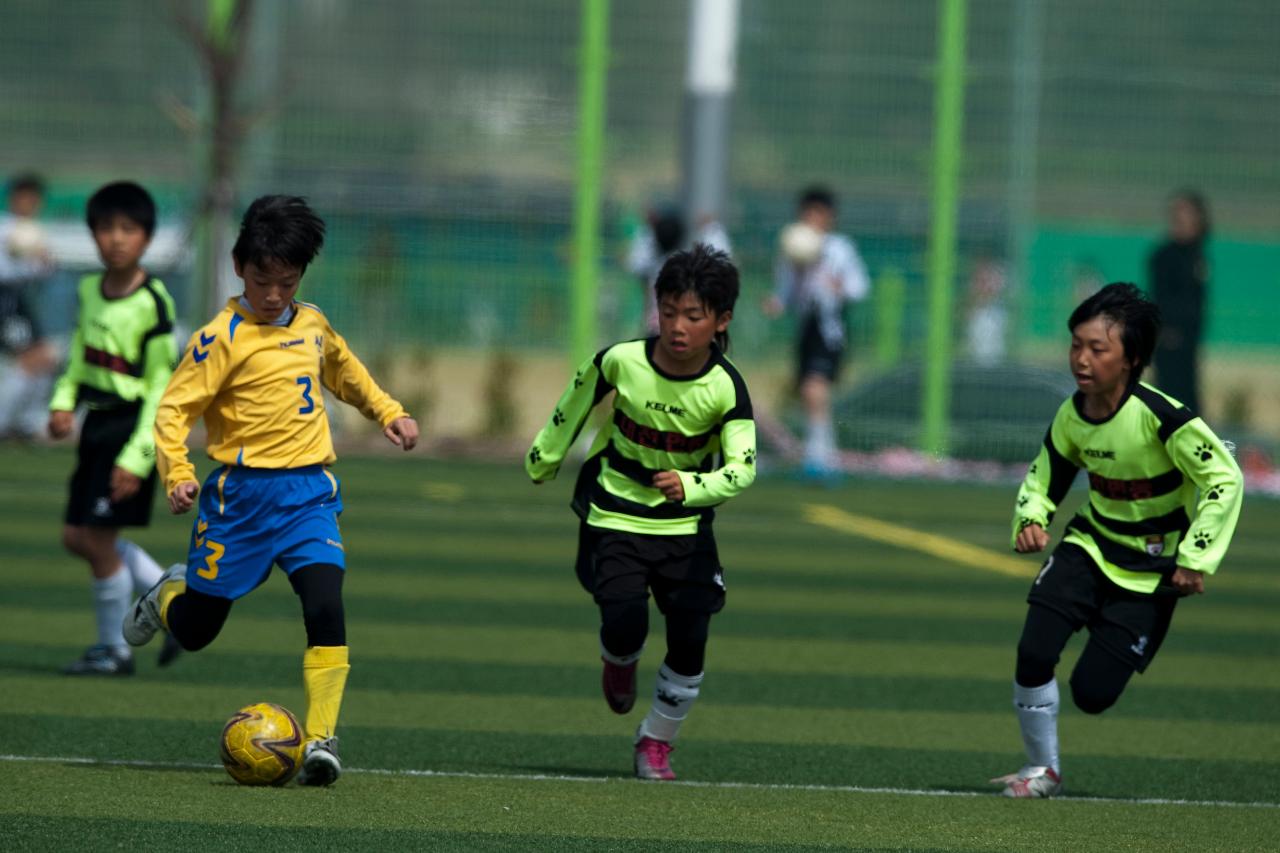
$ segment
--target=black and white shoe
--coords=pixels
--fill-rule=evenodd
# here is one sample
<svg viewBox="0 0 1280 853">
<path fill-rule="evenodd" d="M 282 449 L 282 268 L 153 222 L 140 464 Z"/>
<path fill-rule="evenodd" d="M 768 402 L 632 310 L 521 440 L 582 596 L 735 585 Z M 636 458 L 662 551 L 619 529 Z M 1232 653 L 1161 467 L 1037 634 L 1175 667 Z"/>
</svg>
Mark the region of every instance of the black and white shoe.
<svg viewBox="0 0 1280 853">
<path fill-rule="evenodd" d="M 327 786 L 333 784 L 341 774 L 341 763 L 337 753 L 337 737 L 309 741 L 305 746 L 304 755 L 301 769 L 297 777 L 298 783 L 305 786 Z"/>
<path fill-rule="evenodd" d="M 132 676 L 136 671 L 132 655 L 127 652 L 120 652 L 110 646 L 100 644 L 89 647 L 82 657 L 63 668 L 63 673 L 69 675 L 114 676 Z"/>
</svg>

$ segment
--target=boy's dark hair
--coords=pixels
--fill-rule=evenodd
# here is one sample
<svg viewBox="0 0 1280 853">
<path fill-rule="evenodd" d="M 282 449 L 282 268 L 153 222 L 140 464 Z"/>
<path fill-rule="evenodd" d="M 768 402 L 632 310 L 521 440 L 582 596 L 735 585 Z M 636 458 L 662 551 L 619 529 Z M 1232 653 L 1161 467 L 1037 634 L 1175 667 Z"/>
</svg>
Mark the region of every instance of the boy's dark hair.
<svg viewBox="0 0 1280 853">
<path fill-rule="evenodd" d="M 656 297 L 659 303 L 667 296 L 678 298 L 686 293 L 693 293 L 710 312 L 720 315 L 733 310 L 740 290 L 738 270 L 726 253 L 702 243 L 696 243 L 691 249 L 674 253 L 663 265 L 654 284 Z M 728 350 L 729 338 L 727 331 L 716 335 L 716 342 L 722 350 Z"/>
<path fill-rule="evenodd" d="M 94 230 L 113 215 L 122 215 L 142 227 L 149 239 L 153 234 L 156 226 L 157 215 L 155 202 L 150 194 L 142 187 L 136 183 L 128 181 L 121 181 L 107 184 L 96 191 L 89 199 L 86 211 L 86 221 L 90 229 Z"/>
<path fill-rule="evenodd" d="M 280 195 L 267 195 L 257 198 L 247 209 L 242 219 L 239 234 L 231 252 L 240 266 L 250 263 L 261 268 L 272 261 L 304 272 L 323 246 L 326 228 L 324 221 L 314 212 L 303 197 Z"/>
<path fill-rule="evenodd" d="M 1068 329 L 1072 331 L 1081 324 L 1101 315 L 1123 326 L 1121 340 L 1125 355 L 1133 365 L 1130 382 L 1135 384 L 1151 360 L 1161 327 L 1160 311 L 1157 305 L 1132 283 L 1114 282 L 1105 286 L 1082 302 L 1072 313 L 1068 321 Z"/>
<path fill-rule="evenodd" d="M 798 196 L 797 205 L 801 211 L 814 206 L 822 206 L 834 212 L 837 206 L 835 194 L 827 185 L 815 184 L 804 188 Z"/>
<path fill-rule="evenodd" d="M 44 197 L 46 191 L 46 184 L 41 176 L 33 172 L 15 174 L 7 181 L 7 192 L 11 194 L 24 191 L 32 192 Z"/>
</svg>

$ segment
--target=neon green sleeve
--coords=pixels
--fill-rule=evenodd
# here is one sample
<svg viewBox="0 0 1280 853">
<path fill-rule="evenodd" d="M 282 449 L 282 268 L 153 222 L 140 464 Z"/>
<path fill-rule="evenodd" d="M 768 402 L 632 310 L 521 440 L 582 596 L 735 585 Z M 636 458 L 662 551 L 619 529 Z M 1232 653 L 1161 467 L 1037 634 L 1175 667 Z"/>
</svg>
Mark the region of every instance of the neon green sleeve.
<svg viewBox="0 0 1280 853">
<path fill-rule="evenodd" d="M 1018 533 L 1026 527 L 1035 524 L 1047 530 L 1059 505 L 1065 497 L 1078 471 L 1078 452 L 1070 443 L 1062 424 L 1065 405 L 1058 413 L 1046 434 L 1040 450 L 1028 470 L 1017 496 L 1011 536 L 1011 548 L 1016 541 Z"/>
<path fill-rule="evenodd" d="M 79 385 L 85 369 L 83 339 L 80 327 L 78 323 L 71 339 L 66 368 L 55 384 L 49 406 L 50 411 L 72 411 L 76 408 Z"/>
<path fill-rule="evenodd" d="M 1215 573 L 1228 547 L 1237 523 L 1243 496 L 1243 476 L 1235 460 L 1222 442 L 1200 418 L 1193 418 L 1173 433 L 1166 442 L 1166 448 L 1176 467 L 1198 487 L 1199 494 L 1191 528 L 1179 546 L 1176 557 L 1177 566 L 1209 574 Z"/>
<path fill-rule="evenodd" d="M 718 469 L 705 473 L 678 471 L 685 492 L 684 506 L 697 508 L 717 505 L 737 495 L 751 485 L 755 478 L 756 435 L 754 420 L 741 419 L 725 422 L 721 435 L 721 448 L 724 464 Z"/>
<path fill-rule="evenodd" d="M 549 420 L 535 438 L 525 459 L 525 469 L 530 479 L 541 482 L 554 479 L 569 450 L 579 434 L 591 411 L 614 387 L 605 377 L 604 357 L 609 350 L 605 349 L 581 366 L 565 391 L 559 399 Z"/>
<path fill-rule="evenodd" d="M 172 330 L 149 338 L 144 347 L 144 370 L 142 378 L 145 390 L 141 398 L 141 406 L 135 428 L 128 441 L 115 460 L 115 464 L 139 477 L 146 478 L 155 464 L 156 456 L 154 425 L 158 406 L 171 377 L 177 360 L 177 346 Z"/>
</svg>

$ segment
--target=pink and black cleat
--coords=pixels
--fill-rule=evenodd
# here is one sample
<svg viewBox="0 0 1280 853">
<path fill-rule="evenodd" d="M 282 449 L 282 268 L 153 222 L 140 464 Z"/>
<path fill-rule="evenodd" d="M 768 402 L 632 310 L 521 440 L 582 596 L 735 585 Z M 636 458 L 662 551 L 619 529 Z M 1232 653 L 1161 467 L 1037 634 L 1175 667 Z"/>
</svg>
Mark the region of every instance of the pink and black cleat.
<svg viewBox="0 0 1280 853">
<path fill-rule="evenodd" d="M 640 738 L 636 743 L 634 760 L 636 777 L 642 779 L 668 781 L 675 780 L 675 775 L 669 764 L 669 755 L 674 748 L 672 744 L 645 736 Z"/>
<path fill-rule="evenodd" d="M 603 663 L 602 682 L 603 693 L 607 703 L 612 711 L 618 714 L 626 714 L 633 708 L 636 698 L 636 683 L 637 661 L 623 666 L 602 658 Z"/>
</svg>

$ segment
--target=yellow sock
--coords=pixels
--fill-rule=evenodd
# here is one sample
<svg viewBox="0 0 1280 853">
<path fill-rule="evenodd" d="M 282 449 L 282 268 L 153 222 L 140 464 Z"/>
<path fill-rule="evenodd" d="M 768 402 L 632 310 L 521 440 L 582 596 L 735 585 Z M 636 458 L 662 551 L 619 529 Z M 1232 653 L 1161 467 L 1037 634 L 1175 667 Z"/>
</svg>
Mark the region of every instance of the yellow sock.
<svg viewBox="0 0 1280 853">
<path fill-rule="evenodd" d="M 307 741 L 334 736 L 344 689 L 349 670 L 347 646 L 317 646 L 307 648 L 303 662 L 303 673 L 307 707 L 305 725 Z"/>
<path fill-rule="evenodd" d="M 161 586 L 157 596 L 159 605 L 160 619 L 167 631 L 169 627 L 167 615 L 169 607 L 174 599 L 185 592 L 187 588 L 185 580 L 171 580 Z"/>
</svg>

